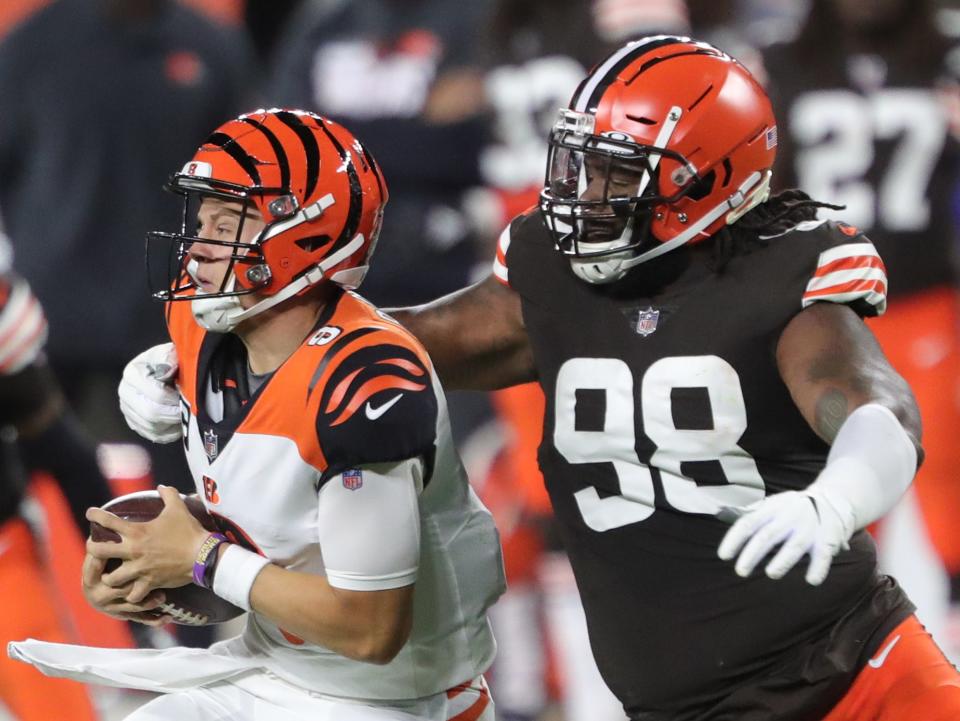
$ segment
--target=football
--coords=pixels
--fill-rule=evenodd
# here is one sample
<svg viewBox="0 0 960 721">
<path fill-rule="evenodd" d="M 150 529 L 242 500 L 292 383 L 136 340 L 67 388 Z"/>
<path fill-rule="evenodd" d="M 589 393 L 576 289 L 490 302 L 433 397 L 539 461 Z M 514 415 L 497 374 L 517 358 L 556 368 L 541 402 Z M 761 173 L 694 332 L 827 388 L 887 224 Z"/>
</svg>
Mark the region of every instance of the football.
<svg viewBox="0 0 960 721">
<path fill-rule="evenodd" d="M 191 583 L 181 587 L 164 590 L 166 602 L 159 607 L 162 612 L 171 615 L 175 624 L 199 626 L 224 622 L 241 615 L 244 611 L 216 595 L 211 591 Z M 158 492 L 152 490 L 128 494 L 109 501 L 102 508 L 128 521 L 145 522 L 156 518 L 164 508 L 163 501 Z M 219 530 L 213 517 L 208 514 L 202 502 L 194 497 L 182 497 L 192 515 L 211 533 Z M 120 535 L 92 521 L 90 529 L 90 538 L 96 542 L 120 542 Z M 108 572 L 119 566 L 120 559 L 111 559 L 104 568 Z"/>
</svg>

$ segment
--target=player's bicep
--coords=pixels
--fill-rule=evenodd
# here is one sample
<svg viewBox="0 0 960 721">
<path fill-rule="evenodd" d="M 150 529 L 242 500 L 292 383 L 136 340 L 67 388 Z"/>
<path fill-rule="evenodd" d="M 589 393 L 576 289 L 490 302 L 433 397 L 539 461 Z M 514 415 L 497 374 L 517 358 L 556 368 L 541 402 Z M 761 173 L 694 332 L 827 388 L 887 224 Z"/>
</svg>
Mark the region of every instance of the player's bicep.
<svg viewBox="0 0 960 721">
<path fill-rule="evenodd" d="M 420 546 L 420 520 L 418 496 L 423 487 L 424 463 L 417 457 L 396 463 L 371 465 L 346 471 L 331 478 L 320 488 L 318 499 L 318 535 L 328 581 L 333 587 L 351 591 L 379 591 L 410 586 L 416 581 Z"/>
<path fill-rule="evenodd" d="M 921 432 L 919 411 L 909 385 L 892 367 L 884 355 L 877 341 L 865 324 L 850 307 L 838 303 L 821 302 L 811 305 L 794 317 L 781 334 L 776 350 L 777 363 L 781 376 L 798 408 L 813 430 L 828 443 L 832 442 L 842 424 L 853 410 L 866 403 L 875 402 L 885 406 L 894 412 L 919 447 Z"/>
<path fill-rule="evenodd" d="M 491 390 L 536 380 L 536 374 L 530 342 L 523 322 L 519 295 L 491 274 L 483 281 L 421 306 L 388 311 L 410 330 L 425 346 L 445 386 L 449 389 Z"/>
</svg>

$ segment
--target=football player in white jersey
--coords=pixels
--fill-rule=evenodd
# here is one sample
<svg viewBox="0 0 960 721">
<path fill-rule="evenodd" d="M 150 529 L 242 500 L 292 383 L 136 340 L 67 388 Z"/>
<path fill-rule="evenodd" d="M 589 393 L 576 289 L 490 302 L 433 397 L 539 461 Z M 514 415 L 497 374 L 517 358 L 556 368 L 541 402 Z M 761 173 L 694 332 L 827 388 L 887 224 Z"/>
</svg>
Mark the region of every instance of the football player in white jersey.
<svg viewBox="0 0 960 721">
<path fill-rule="evenodd" d="M 183 441 L 198 493 L 223 533 L 208 533 L 194 520 L 174 488 L 160 488 L 166 509 L 150 523 L 129 523 L 101 509 L 90 509 L 87 518 L 119 533 L 120 544 L 89 542 L 83 584 L 90 603 L 108 614 L 154 624 L 166 622 L 163 589 L 194 583 L 249 611 L 244 633 L 205 650 L 131 651 L 25 643 L 11 645 L 11 654 L 55 675 L 165 693 L 129 716 L 130 721 L 154 719 L 422 719 L 432 721 L 493 719 L 493 707 L 482 676 L 496 651 L 485 613 L 505 588 L 498 538 L 491 517 L 470 489 L 450 437 L 444 397 L 426 352 L 411 335 L 352 291 L 363 279 L 379 230 L 388 191 L 371 154 L 344 127 L 311 113 L 274 109 L 244 114 L 217 129 L 169 184 L 185 201 L 180 232 L 149 234 L 150 243 L 169 242 L 174 252 L 171 277 L 162 290 L 172 344 L 152 348 L 130 362 L 120 388 L 121 405 L 132 427 L 155 442 Z M 108 558 L 122 558 L 120 568 L 104 573 Z"/>
</svg>

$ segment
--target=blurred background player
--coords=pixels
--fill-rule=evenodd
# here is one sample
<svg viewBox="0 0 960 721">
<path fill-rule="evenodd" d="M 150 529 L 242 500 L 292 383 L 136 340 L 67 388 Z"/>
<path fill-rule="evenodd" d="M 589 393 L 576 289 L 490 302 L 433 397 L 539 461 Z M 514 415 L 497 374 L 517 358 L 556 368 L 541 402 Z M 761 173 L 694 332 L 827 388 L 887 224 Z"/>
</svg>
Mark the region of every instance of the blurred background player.
<svg viewBox="0 0 960 721">
<path fill-rule="evenodd" d="M 142 237 L 177 212 L 175 204 L 155 191 L 166 179 L 171 165 L 189 152 L 195 139 L 226 114 L 239 111 L 253 91 L 247 41 L 240 30 L 215 23 L 204 15 L 173 0 L 55 0 L 26 15 L 0 42 L 0 95 L 18 100 L 6 103 L 0 117 L 0 213 L 17 252 L 18 267 L 44 305 L 52 332 L 47 354 L 68 399 L 97 441 L 141 442 L 126 427 L 116 407 L 116 384 L 125 363 L 136 351 L 163 339 L 163 320 L 145 296 L 143 276 L 130 269 L 142 266 Z M 152 453 L 157 481 L 182 485 L 187 473 L 180 457 L 161 451 Z M 57 198 L 56 213 L 49 209 L 50 198 Z"/>
<path fill-rule="evenodd" d="M 190 482 L 182 456 L 169 448 L 146 444 L 127 428 L 116 406 L 116 386 L 127 359 L 164 337 L 162 317 L 146 296 L 143 274 L 130 270 L 142 266 L 143 238 L 147 230 L 162 225 L 178 211 L 172 200 L 155 191 L 166 181 L 170 168 L 190 151 L 196 139 L 226 115 L 240 111 L 254 91 L 249 43 L 241 29 L 215 22 L 206 15 L 175 0 L 56 0 L 34 4 L 0 42 L 0 96 L 19 100 L 5 104 L 0 117 L 0 214 L 16 250 L 19 269 L 43 304 L 52 330 L 47 355 L 64 393 L 85 428 L 104 449 L 105 466 L 111 474 L 184 487 Z M 178 629 L 183 640 L 200 646 L 211 642 L 209 630 Z M 50 198 L 57 198 L 56 213 L 49 209 Z"/>
<path fill-rule="evenodd" d="M 278 42 L 275 62 L 264 94 L 272 104 L 309 108 L 348 125 L 374 152 L 391 184 L 391 224 L 383 230 L 377 261 L 365 283 L 365 292 L 376 304 L 417 302 L 461 286 L 469 277 L 477 258 L 472 233 L 461 206 L 463 191 L 480 183 L 478 156 L 485 134 L 485 103 L 479 59 L 480 34 L 489 21 L 491 0 L 463 3 L 444 0 L 370 0 L 366 2 L 305 3 Z"/>
<path fill-rule="evenodd" d="M 774 176 L 778 187 L 800 187 L 815 197 L 828 197 L 846 209 L 824 212 L 823 217 L 842 218 L 869 235 L 889 270 L 890 311 L 869 323 L 894 367 L 910 382 L 922 412 L 926 458 L 913 487 L 925 530 L 946 571 L 954 580 L 954 604 L 960 604 L 960 524 L 956 523 L 960 505 L 960 447 L 954 438 L 960 425 L 960 318 L 958 314 L 955 198 L 960 161 L 960 46 L 939 29 L 934 0 L 811 0 L 809 13 L 793 41 L 770 46 L 764 56 L 769 92 L 777 112 L 781 147 Z M 881 527 L 881 547 L 921 609 L 921 616 L 937 637 L 951 644 L 950 652 L 960 659 L 960 638 L 948 639 L 944 627 L 945 589 L 914 575 L 922 564 L 922 545 L 901 536 L 889 540 Z M 923 539 L 923 527 L 917 527 L 911 537 Z"/>
<path fill-rule="evenodd" d="M 44 549 L 21 512 L 30 472 L 40 470 L 52 473 L 66 491 L 77 526 L 85 530 L 84 508 L 105 502 L 111 495 L 98 467 L 94 449 L 70 413 L 41 352 L 47 337 L 47 325 L 41 308 L 25 280 L 15 275 L 11 267 L 12 253 L 6 237 L 0 233 L 0 589 L 0 643 L 27 635 L 51 641 L 64 641 L 73 637 L 65 627 L 68 614 L 55 590 L 46 557 L 59 549 Z M 4 708 L 18 721 L 49 721 L 70 708 L 71 719 L 85 721 L 97 718 L 86 689 L 76 682 L 38 677 L 4 655 L 0 659 L 0 711 Z"/>
</svg>

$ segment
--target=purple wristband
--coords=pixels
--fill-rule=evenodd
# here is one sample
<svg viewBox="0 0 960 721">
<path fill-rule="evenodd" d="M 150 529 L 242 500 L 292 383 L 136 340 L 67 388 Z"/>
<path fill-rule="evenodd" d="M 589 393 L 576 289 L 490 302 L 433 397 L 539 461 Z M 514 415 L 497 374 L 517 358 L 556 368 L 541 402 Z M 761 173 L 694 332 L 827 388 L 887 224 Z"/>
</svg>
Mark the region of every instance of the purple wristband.
<svg viewBox="0 0 960 721">
<path fill-rule="evenodd" d="M 212 587 L 211 571 L 214 566 L 219 555 L 217 550 L 222 543 L 227 543 L 228 539 L 222 533 L 210 533 L 200 546 L 193 567 L 193 583 L 206 589 Z"/>
</svg>

